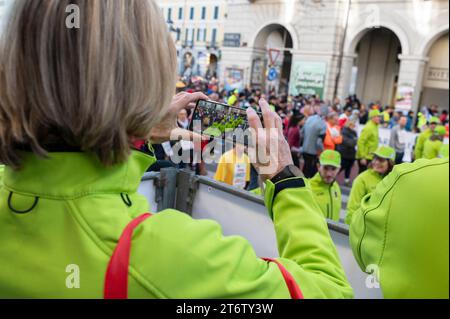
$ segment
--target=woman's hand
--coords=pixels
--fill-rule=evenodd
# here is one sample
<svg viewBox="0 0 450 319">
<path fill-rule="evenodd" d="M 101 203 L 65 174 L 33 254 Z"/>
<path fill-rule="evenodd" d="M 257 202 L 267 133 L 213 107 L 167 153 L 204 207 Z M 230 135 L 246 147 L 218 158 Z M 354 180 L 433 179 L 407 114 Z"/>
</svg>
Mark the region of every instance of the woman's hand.
<svg viewBox="0 0 450 319">
<path fill-rule="evenodd" d="M 174 97 L 167 113 L 160 122 L 156 126 L 152 128 L 150 137 L 151 143 L 158 144 L 172 140 L 178 140 L 180 139 L 189 141 L 193 139 L 193 132 L 179 128 L 176 123 L 179 112 L 183 109 L 193 109 L 195 106 L 197 101 L 203 99 L 208 101 L 208 97 L 204 94 L 200 92 L 194 93 L 189 93 L 183 92 L 178 94 Z"/>
<path fill-rule="evenodd" d="M 283 127 L 281 118 L 276 113 L 271 111 L 269 106 L 266 100 L 261 99 L 259 103 L 263 115 L 264 125 L 264 129 L 258 114 L 251 108 L 246 109 L 250 126 L 252 130 L 252 135 L 253 141 L 256 141 L 256 149 L 249 153 L 251 161 L 259 172 L 263 181 L 274 177 L 283 170 L 286 166 L 293 165 L 293 161 L 289 145 L 283 134 Z"/>
</svg>

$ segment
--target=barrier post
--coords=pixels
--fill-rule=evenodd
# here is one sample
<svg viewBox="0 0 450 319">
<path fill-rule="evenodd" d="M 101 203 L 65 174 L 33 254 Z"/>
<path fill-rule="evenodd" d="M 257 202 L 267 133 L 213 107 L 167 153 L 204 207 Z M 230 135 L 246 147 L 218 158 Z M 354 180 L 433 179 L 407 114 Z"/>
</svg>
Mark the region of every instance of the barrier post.
<svg viewBox="0 0 450 319">
<path fill-rule="evenodd" d="M 198 187 L 198 178 L 195 173 L 187 170 L 182 170 L 178 172 L 177 183 L 177 191 L 175 207 L 176 209 L 189 215 L 192 215 L 192 209 Z"/>
<path fill-rule="evenodd" d="M 175 168 L 161 168 L 160 178 L 157 185 L 160 193 L 162 196 L 161 200 L 158 201 L 158 212 L 166 209 L 175 208 L 175 200 L 177 184 L 177 180 L 178 170 Z"/>
</svg>

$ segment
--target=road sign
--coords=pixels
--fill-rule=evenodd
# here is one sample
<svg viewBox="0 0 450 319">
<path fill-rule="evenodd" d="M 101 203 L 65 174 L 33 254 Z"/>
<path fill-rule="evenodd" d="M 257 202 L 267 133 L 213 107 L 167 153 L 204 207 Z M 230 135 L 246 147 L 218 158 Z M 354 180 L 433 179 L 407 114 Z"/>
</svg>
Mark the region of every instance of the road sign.
<svg viewBox="0 0 450 319">
<path fill-rule="evenodd" d="M 268 73 L 268 79 L 269 81 L 273 81 L 277 79 L 278 77 L 278 73 L 276 69 L 277 68 L 272 67 L 272 69 L 271 67 Z"/>
<path fill-rule="evenodd" d="M 224 35 L 223 46 L 226 47 L 240 47 L 241 45 L 241 34 L 237 33 L 225 33 Z"/>
<path fill-rule="evenodd" d="M 274 49 L 269 49 L 269 55 L 270 63 L 271 65 L 275 65 L 280 55 L 281 51 L 282 50 Z"/>
</svg>

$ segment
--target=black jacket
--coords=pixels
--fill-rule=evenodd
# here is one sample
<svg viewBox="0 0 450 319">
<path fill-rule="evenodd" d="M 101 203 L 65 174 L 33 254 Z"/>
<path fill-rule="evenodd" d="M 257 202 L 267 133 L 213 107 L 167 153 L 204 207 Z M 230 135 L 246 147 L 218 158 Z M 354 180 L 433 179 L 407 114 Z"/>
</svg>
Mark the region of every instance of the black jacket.
<svg viewBox="0 0 450 319">
<path fill-rule="evenodd" d="M 346 127 L 344 127 L 342 131 L 343 140 L 343 144 L 337 145 L 337 150 L 341 155 L 343 159 L 349 159 L 354 160 L 356 156 L 356 147 L 358 139 L 357 133 L 356 131 Z"/>
</svg>

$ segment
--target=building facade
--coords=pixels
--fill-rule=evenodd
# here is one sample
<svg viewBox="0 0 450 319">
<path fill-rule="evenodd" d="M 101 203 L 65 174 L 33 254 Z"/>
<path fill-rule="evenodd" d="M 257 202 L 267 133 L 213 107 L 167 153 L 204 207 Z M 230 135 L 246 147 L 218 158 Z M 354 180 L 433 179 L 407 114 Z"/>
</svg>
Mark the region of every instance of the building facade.
<svg viewBox="0 0 450 319">
<path fill-rule="evenodd" d="M 228 17 L 225 22 L 225 33 L 238 35 L 240 39 L 239 47 L 222 47 L 222 75 L 224 79 L 235 73 L 242 78 L 242 84 L 270 88 L 295 94 L 319 94 L 324 99 L 330 100 L 337 96 L 342 98 L 355 93 L 363 103 L 377 102 L 382 105 L 395 105 L 400 109 L 417 109 L 422 105 L 436 104 L 442 109 L 448 109 L 449 41 L 449 3 L 445 0 L 228 0 L 227 5 Z"/>
<path fill-rule="evenodd" d="M 0 32 L 3 27 L 3 25 L 5 22 L 5 16 L 9 7 L 13 0 L 0 0 Z"/>
<path fill-rule="evenodd" d="M 337 96 L 342 98 L 355 93 L 366 104 L 373 102 L 383 105 L 395 105 L 406 110 L 410 108 L 416 110 L 423 105 L 437 104 L 442 109 L 449 109 L 449 4 L 447 0 L 189 0 L 157 0 L 176 44 L 179 62 L 179 74 L 186 76 L 218 77 L 229 89 L 249 86 L 288 92 L 292 94 L 318 94 L 324 99 L 330 100 Z M 0 28 L 3 23 L 6 10 L 13 0 L 0 0 Z"/>
<path fill-rule="evenodd" d="M 222 0 L 157 0 L 160 6 L 166 21 L 172 33 L 173 38 L 176 44 L 179 61 L 179 75 L 185 76 L 217 77 L 220 72 L 221 56 L 221 46 L 223 39 L 225 19 L 226 19 L 226 1 Z"/>
</svg>

